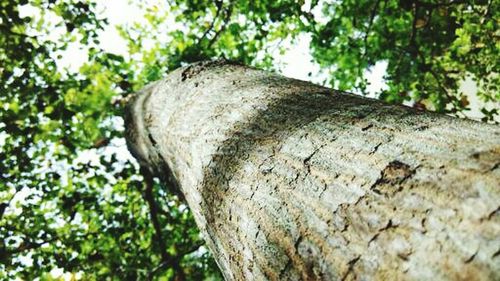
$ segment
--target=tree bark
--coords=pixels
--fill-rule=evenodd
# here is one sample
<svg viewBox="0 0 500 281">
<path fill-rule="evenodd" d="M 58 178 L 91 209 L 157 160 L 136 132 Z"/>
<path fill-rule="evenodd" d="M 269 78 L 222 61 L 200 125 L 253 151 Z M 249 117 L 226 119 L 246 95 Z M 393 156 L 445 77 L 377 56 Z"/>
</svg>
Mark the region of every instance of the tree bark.
<svg viewBox="0 0 500 281">
<path fill-rule="evenodd" d="M 133 97 L 126 110 L 127 138 L 129 148 L 140 163 L 183 194 L 226 280 L 500 280 L 500 130 L 498 126 L 421 111 L 335 91 L 309 83 L 230 63 L 217 61 L 193 64 L 174 71 L 164 80 L 152 84 Z"/>
</svg>

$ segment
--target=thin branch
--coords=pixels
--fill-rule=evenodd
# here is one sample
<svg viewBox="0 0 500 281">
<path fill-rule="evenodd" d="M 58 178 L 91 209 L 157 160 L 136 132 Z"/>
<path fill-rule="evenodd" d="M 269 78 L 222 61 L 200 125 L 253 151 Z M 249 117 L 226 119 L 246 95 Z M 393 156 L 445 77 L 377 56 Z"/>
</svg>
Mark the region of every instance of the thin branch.
<svg viewBox="0 0 500 281">
<path fill-rule="evenodd" d="M 416 43 L 417 29 L 416 24 L 417 26 L 418 16 L 418 11 L 420 6 L 420 2 L 416 0 L 414 7 L 413 16 L 412 29 L 409 42 L 409 46 L 408 46 L 413 57 L 415 57 L 416 53 L 417 51 L 418 53 L 418 47 Z"/>
<path fill-rule="evenodd" d="M 160 253 L 162 258 L 162 261 L 167 263 L 172 260 L 172 256 L 166 251 L 166 247 L 165 242 L 162 235 L 161 228 L 158 218 L 158 209 L 157 204 L 154 198 L 153 189 L 154 184 L 153 183 L 153 178 L 151 174 L 145 169 L 141 169 L 141 172 L 145 180 L 144 184 L 145 186 L 144 193 L 143 195 L 149 207 L 150 213 L 150 217 L 155 231 L 155 235 L 160 249 Z"/>
<path fill-rule="evenodd" d="M 464 4 L 469 2 L 466 0 L 455 0 L 455 1 L 436 3 L 431 3 L 418 1 L 421 6 L 427 8 L 432 8 L 447 7 L 458 4 Z"/>
<path fill-rule="evenodd" d="M 155 276 L 157 272 L 164 268 L 168 265 L 166 262 L 162 261 L 159 265 L 154 268 L 149 272 L 148 277 L 147 279 L 149 280 L 153 280 L 154 274 Z"/>
<path fill-rule="evenodd" d="M 223 3 L 222 1 L 216 1 L 215 3 L 217 7 L 216 13 L 208 28 L 207 29 L 200 38 L 199 37 L 198 44 L 199 44 L 206 38 L 209 32 L 213 30 L 215 23 L 217 20 L 219 16 L 221 11 L 222 11 Z"/>
<path fill-rule="evenodd" d="M 165 242 L 161 230 L 161 226 L 158 217 L 159 213 L 159 209 L 156 201 L 154 197 L 153 188 L 153 176 L 145 169 L 141 169 L 141 172 L 145 180 L 145 187 L 143 195 L 148 204 L 150 211 L 150 215 L 151 219 L 155 232 L 156 239 L 158 240 L 158 245 L 160 249 L 161 259 L 161 264 L 151 271 L 148 277 L 149 280 L 152 280 L 155 274 L 161 269 L 169 265 L 174 271 L 175 275 L 175 280 L 181 281 L 185 280 L 185 273 L 183 269 L 180 265 L 180 255 L 172 256 L 167 252 Z"/>
<path fill-rule="evenodd" d="M 57 240 L 58 238 L 59 237 L 55 236 L 50 239 L 37 243 L 30 241 L 23 241 L 20 246 L 14 249 L 10 250 L 8 250 L 4 248 L 0 248 L 0 259 L 3 259 L 22 252 L 24 251 L 36 249 L 44 245 L 44 244 L 53 242 Z"/>
<path fill-rule="evenodd" d="M 412 56 L 420 58 L 420 60 L 423 65 L 427 65 L 426 61 L 424 56 L 420 50 L 418 45 L 416 42 L 416 38 L 418 30 L 417 30 L 416 26 L 418 18 L 418 9 L 423 3 L 417 0 L 415 3 L 413 19 L 412 28 L 412 32 L 409 43 L 409 46 Z M 429 66 L 429 71 L 435 80 L 438 86 L 449 100 L 452 97 L 448 91 L 442 84 L 438 74 L 432 69 L 432 66 Z M 432 10 L 435 8 L 430 8 L 428 20 L 429 23 L 432 15 Z M 451 1 L 449 4 L 456 2 L 462 2 L 460 1 Z"/>
<path fill-rule="evenodd" d="M 420 58 L 420 62 L 424 65 L 427 65 L 427 63 L 424 56 L 421 52 L 417 43 L 416 44 L 416 39 L 418 31 L 416 27 L 418 16 L 418 11 L 419 7 L 425 7 L 425 5 L 422 5 L 423 3 L 417 0 L 415 3 L 413 14 L 412 32 L 410 36 L 408 47 L 409 50 L 401 50 L 401 52 L 396 72 L 398 71 L 399 67 L 402 57 L 405 52 L 409 52 L 414 58 Z M 448 99 L 452 98 L 448 91 L 442 84 L 438 74 L 432 69 L 432 66 L 429 66 L 429 71 L 435 80 L 438 86 Z M 432 10 L 436 7 L 435 6 L 428 8 L 429 12 L 428 21 L 430 21 L 432 14 Z M 426 29 L 430 23 L 427 23 Z M 447 3 L 450 4 L 454 2 L 454 1 Z M 457 3 L 461 1 L 455 1 Z"/>
<path fill-rule="evenodd" d="M 2 219 L 5 212 L 7 208 L 9 208 L 12 201 L 17 194 L 21 189 L 18 189 L 16 188 L 14 193 L 8 201 L 7 203 L 1 203 L 0 206 L 0 220 Z"/>
<path fill-rule="evenodd" d="M 216 41 L 220 35 L 225 29 L 229 21 L 232 14 L 233 9 L 232 8 L 233 3 L 231 3 L 226 10 L 226 14 L 224 20 L 223 18 L 223 23 L 221 27 L 210 40 L 207 47 L 210 48 Z"/>
<path fill-rule="evenodd" d="M 410 53 L 413 57 L 413 52 L 411 52 L 412 47 L 414 47 L 418 53 L 418 46 L 416 46 L 416 42 L 415 39 L 417 31 L 416 27 L 417 15 L 418 7 L 417 5 L 421 3 L 417 0 L 414 7 L 413 14 L 412 31 L 410 36 L 410 40 L 408 42 L 408 46 L 405 50 L 405 48 L 400 48 L 399 54 L 398 61 L 396 65 L 395 73 L 398 74 L 400 68 L 401 62 L 405 53 Z M 398 47 L 395 48 L 399 49 Z"/>
<path fill-rule="evenodd" d="M 221 33 L 225 30 L 226 26 L 226 24 L 225 24 L 221 27 L 222 28 L 218 30 L 209 42 L 207 47 L 210 48 L 216 41 Z"/>
<path fill-rule="evenodd" d="M 193 245 L 187 249 L 182 252 L 182 253 L 178 255 L 180 257 L 185 256 L 194 252 L 198 250 L 201 246 L 205 245 L 205 242 L 203 241 L 199 241 L 199 242 Z"/>
<path fill-rule="evenodd" d="M 429 71 L 436 81 L 437 84 L 440 89 L 444 92 L 445 96 L 449 99 L 451 98 L 451 96 L 446 88 L 442 86 L 441 80 L 438 75 L 430 66 Z M 424 57 L 422 56 L 421 56 L 422 58 Z"/>
<path fill-rule="evenodd" d="M 178 266 L 177 270 L 181 269 L 182 270 L 180 267 L 179 262 L 183 257 L 192 253 L 198 250 L 201 246 L 205 245 L 205 241 L 199 241 L 199 242 L 193 245 L 187 249 L 176 255 L 173 260 L 173 263 L 177 265 Z M 155 274 L 169 265 L 168 262 L 163 261 L 158 265 L 149 273 L 148 278 L 150 280 L 152 280 Z"/>
<path fill-rule="evenodd" d="M 431 25 L 432 16 L 434 11 L 434 8 L 429 8 L 428 10 L 427 8 L 428 14 L 427 21 L 425 27 L 424 27 L 426 31 L 428 31 Z"/>
<path fill-rule="evenodd" d="M 482 18 L 480 22 L 481 24 L 485 24 L 484 23 L 486 20 L 490 11 L 493 0 L 489 0 Z"/>
<path fill-rule="evenodd" d="M 179 262 L 180 258 L 175 258 L 177 259 L 174 259 L 172 268 L 174 269 L 176 274 L 178 275 L 174 276 L 175 280 L 177 280 L 181 281 L 186 279 L 186 277 L 184 271 L 180 266 Z M 169 262 L 167 262 L 163 261 L 159 264 L 149 272 L 147 280 L 153 280 L 153 278 L 159 271 L 168 267 L 169 266 Z"/>
<path fill-rule="evenodd" d="M 420 50 L 418 44 L 416 43 L 416 39 L 418 31 L 416 26 L 418 18 L 418 9 L 422 6 L 422 2 L 417 0 L 415 3 L 413 16 L 412 31 L 410 38 L 408 47 L 411 55 L 415 58 L 420 58 L 420 60 L 423 65 L 427 65 L 426 61 L 424 56 Z M 451 97 L 447 89 L 442 86 L 441 79 L 439 79 L 439 75 L 432 69 L 432 66 L 429 66 L 429 71 L 435 80 L 438 86 L 443 92 L 448 99 Z M 430 18 L 432 14 L 434 7 L 430 8 L 430 12 L 428 21 L 430 22 Z M 447 4 L 451 4 L 453 1 Z M 458 2 L 460 1 L 455 1 Z"/>
<path fill-rule="evenodd" d="M 10 30 L 12 29 L 6 28 L 1 28 L 2 30 L 11 35 L 19 37 L 23 37 L 24 38 L 36 40 L 37 38 L 36 36 L 32 36 L 25 34 L 20 33 Z"/>
<path fill-rule="evenodd" d="M 368 37 L 372 27 L 374 19 L 377 13 L 379 5 L 380 5 L 380 0 L 377 0 L 373 8 L 372 7 L 369 23 L 367 29 L 365 33 L 364 40 L 364 52 L 363 57 L 366 57 L 367 53 L 368 45 L 367 43 Z"/>
</svg>

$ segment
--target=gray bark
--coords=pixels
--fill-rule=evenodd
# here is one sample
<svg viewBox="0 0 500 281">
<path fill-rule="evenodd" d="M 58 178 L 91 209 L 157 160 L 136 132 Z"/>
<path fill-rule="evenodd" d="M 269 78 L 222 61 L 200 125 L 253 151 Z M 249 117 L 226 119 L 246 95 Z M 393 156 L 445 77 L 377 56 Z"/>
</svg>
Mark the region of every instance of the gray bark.
<svg viewBox="0 0 500 281">
<path fill-rule="evenodd" d="M 183 194 L 226 280 L 500 280 L 500 127 L 426 112 L 339 92 L 305 82 L 234 64 L 219 62 L 203 62 L 181 68 L 137 94 L 128 105 L 126 116 L 128 146 L 143 166 L 160 175 Z"/>
</svg>

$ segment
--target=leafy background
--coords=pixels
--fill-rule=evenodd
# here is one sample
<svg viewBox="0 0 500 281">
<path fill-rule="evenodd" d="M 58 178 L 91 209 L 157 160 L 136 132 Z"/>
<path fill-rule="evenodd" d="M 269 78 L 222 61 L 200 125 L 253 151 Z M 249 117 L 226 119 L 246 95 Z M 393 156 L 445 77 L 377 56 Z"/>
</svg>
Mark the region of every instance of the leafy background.
<svg viewBox="0 0 500 281">
<path fill-rule="evenodd" d="M 149 183 L 141 176 L 138 165 L 126 151 L 123 136 L 124 125 L 121 116 L 125 97 L 152 81 L 160 79 L 181 65 L 199 60 L 222 57 L 273 71 L 282 72 L 284 65 L 277 60 L 276 54 L 284 54 L 306 36 L 313 66 L 309 80 L 339 89 L 368 95 L 368 71 L 381 62 L 386 66 L 385 85 L 375 96 L 388 102 L 403 103 L 424 110 L 431 110 L 464 117 L 471 108 L 471 98 L 478 104 L 483 121 L 496 122 L 499 115 L 499 2 L 491 0 L 387 0 L 303 1 L 271 0 L 243 1 L 165 0 L 128 2 L 137 9 L 137 17 L 122 25 L 110 24 L 100 0 L 0 0 L 0 279 L 45 280 L 59 279 L 112 280 L 220 280 L 221 276 L 212 258 L 205 247 L 187 206 L 157 181 Z M 111 27 L 126 43 L 126 53 L 112 52 L 104 46 L 104 31 Z M 464 82 L 473 83 L 473 93 L 464 92 Z M 80 61 L 78 68 L 71 62 Z"/>
</svg>

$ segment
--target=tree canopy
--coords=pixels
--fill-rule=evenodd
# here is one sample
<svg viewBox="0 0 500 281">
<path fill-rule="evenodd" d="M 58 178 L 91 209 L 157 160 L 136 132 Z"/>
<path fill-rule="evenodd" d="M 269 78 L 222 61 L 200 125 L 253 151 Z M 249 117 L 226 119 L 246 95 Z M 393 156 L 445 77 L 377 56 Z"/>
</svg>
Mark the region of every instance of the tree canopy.
<svg viewBox="0 0 500 281">
<path fill-rule="evenodd" d="M 479 99 L 494 106 L 482 108 L 485 120 L 493 120 L 498 114 L 500 98 L 499 83 L 499 2 L 494 0 L 330 1 L 243 1 L 165 0 L 153 5 L 147 1 L 134 1 L 138 8 L 138 18 L 116 28 L 127 44 L 127 54 L 112 53 L 101 45 L 103 31 L 110 25 L 99 8 L 99 1 L 19 0 L 0 0 L 0 278 L 51 279 L 63 272 L 91 279 L 158 279 L 185 278 L 193 280 L 221 278 L 215 263 L 205 248 L 189 211 L 180 199 L 157 181 L 144 181 L 137 164 L 124 149 L 122 109 L 127 96 L 183 64 L 205 59 L 222 57 L 278 72 L 281 66 L 275 64 L 274 49 L 286 49 L 284 40 L 294 40 L 304 33 L 311 37 L 310 50 L 315 63 L 321 67 L 325 84 L 342 90 L 366 93 L 366 71 L 379 62 L 387 62 L 386 89 L 379 93 L 380 99 L 396 103 L 407 102 L 418 108 L 458 114 L 469 108 L 469 101 L 459 85 L 466 79 L 472 79 L 477 85 Z M 75 46 L 84 50 L 83 65 L 76 70 L 64 65 L 65 53 Z M 28 7 L 33 13 L 23 13 Z"/>
</svg>

